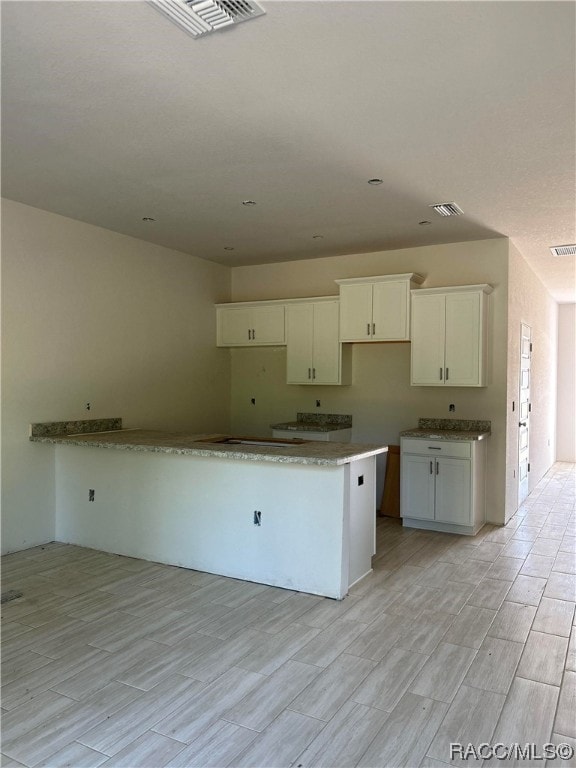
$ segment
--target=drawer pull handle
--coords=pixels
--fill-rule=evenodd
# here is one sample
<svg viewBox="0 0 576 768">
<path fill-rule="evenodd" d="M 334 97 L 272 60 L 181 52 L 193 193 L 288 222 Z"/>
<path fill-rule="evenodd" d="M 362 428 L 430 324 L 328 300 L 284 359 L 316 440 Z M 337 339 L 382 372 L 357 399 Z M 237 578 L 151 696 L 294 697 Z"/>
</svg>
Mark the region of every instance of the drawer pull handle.
<svg viewBox="0 0 576 768">
<path fill-rule="evenodd" d="M 430 473 L 432 476 L 433 472 L 433 463 L 434 462 L 430 461 Z"/>
<path fill-rule="evenodd" d="M 370 323 L 367 323 L 367 334 L 369 337 L 370 333 Z"/>
<path fill-rule="evenodd" d="M 439 377 L 441 381 L 443 378 L 443 370 L 441 366 L 439 370 L 440 371 L 440 375 Z"/>
<path fill-rule="evenodd" d="M 440 463 L 436 462 L 436 475 L 440 474 L 439 473 L 439 464 Z"/>
<path fill-rule="evenodd" d="M 428 446 L 428 449 L 431 450 L 442 450 L 442 448 L 440 447 L 432 446 Z"/>
</svg>

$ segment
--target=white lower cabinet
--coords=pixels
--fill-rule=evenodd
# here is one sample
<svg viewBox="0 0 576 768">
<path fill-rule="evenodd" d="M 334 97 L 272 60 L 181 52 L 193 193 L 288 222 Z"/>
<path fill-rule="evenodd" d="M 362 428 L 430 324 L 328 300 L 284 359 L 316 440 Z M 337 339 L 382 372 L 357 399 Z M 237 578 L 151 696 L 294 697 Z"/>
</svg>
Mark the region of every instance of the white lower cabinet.
<svg viewBox="0 0 576 768">
<path fill-rule="evenodd" d="M 455 441 L 414 438 L 401 438 L 401 515 L 405 526 L 468 534 L 475 534 L 485 522 L 485 480 L 486 440 Z"/>
</svg>

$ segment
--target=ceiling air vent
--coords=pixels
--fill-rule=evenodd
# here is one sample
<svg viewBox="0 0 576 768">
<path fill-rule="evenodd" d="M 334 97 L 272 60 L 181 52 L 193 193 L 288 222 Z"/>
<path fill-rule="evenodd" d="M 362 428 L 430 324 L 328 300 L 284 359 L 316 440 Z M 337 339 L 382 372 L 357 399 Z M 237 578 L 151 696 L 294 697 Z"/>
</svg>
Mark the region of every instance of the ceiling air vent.
<svg viewBox="0 0 576 768">
<path fill-rule="evenodd" d="M 563 245 L 551 247 L 550 248 L 552 255 L 557 257 L 564 256 L 576 256 L 576 244 L 570 244 L 568 245 Z"/>
<path fill-rule="evenodd" d="M 256 17 L 266 13 L 254 0 L 149 0 L 150 5 L 160 12 L 185 31 L 195 37 L 205 35 Z"/>
<path fill-rule="evenodd" d="M 428 206 L 435 210 L 435 212 L 442 216 L 446 216 L 461 215 L 465 212 L 454 202 L 448 202 L 446 203 L 435 204 Z"/>
</svg>

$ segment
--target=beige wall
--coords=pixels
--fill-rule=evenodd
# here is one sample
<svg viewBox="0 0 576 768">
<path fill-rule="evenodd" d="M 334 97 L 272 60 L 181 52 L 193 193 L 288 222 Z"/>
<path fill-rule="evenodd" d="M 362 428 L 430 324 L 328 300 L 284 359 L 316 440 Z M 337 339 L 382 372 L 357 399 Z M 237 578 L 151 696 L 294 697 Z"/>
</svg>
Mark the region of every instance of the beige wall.
<svg viewBox="0 0 576 768">
<path fill-rule="evenodd" d="M 285 380 L 285 348 L 232 349 L 232 429 L 241 433 L 269 434 L 269 423 L 294 419 L 298 411 L 315 411 L 353 414 L 353 440 L 398 444 L 400 430 L 414 426 L 419 416 L 485 419 L 491 420 L 493 432 L 489 442 L 488 485 L 488 516 L 492 522 L 503 523 L 505 511 L 506 405 L 506 346 L 508 278 L 508 241 L 504 238 L 478 241 L 268 265 L 235 268 L 232 272 L 232 295 L 234 301 L 338 294 L 335 278 L 417 272 L 426 277 L 425 287 L 486 283 L 495 287 L 490 299 L 491 308 L 489 368 L 490 384 L 485 388 L 439 388 L 410 386 L 410 344 L 353 344 L 353 384 L 348 387 L 320 387 L 286 385 Z M 383 483 L 383 467 L 379 465 L 379 494 Z M 454 415 L 448 412 L 450 402 L 457 406 Z M 314 406 L 317 398 L 321 399 L 321 409 Z M 256 405 L 251 405 L 250 398 L 256 398 Z"/>
<path fill-rule="evenodd" d="M 54 537 L 54 477 L 52 448 L 27 441 L 29 422 L 122 416 L 125 426 L 156 427 L 179 430 L 228 430 L 229 418 L 230 361 L 228 351 L 215 348 L 215 303 L 230 300 L 230 269 L 200 259 L 10 201 L 2 201 L 2 420 L 3 552 L 49 541 Z M 84 409 L 87 401 L 93 405 L 89 412 Z"/>
<path fill-rule="evenodd" d="M 518 411 L 512 409 L 512 402 L 518 403 L 520 359 L 520 327 L 522 322 L 532 328 L 531 386 L 530 393 L 531 405 L 529 457 L 531 468 L 529 489 L 532 490 L 554 461 L 555 455 L 556 389 L 557 361 L 557 317 L 558 307 L 515 246 L 510 242 L 509 255 L 508 356 L 507 433 L 506 521 L 515 512 L 518 501 Z"/>
<path fill-rule="evenodd" d="M 506 471 L 506 458 L 514 466 L 513 420 L 508 407 L 517 388 L 516 349 L 520 318 L 535 328 L 534 400 L 539 406 L 532 419 L 532 480 L 534 484 L 554 458 L 554 391 L 556 306 L 522 258 L 505 238 L 231 269 L 10 201 L 2 202 L 2 236 L 2 420 L 3 552 L 49 541 L 54 537 L 54 473 L 52 449 L 27 441 L 29 422 L 122 416 L 126 427 L 235 431 L 252 434 L 269 434 L 269 423 L 294 419 L 297 411 L 316 411 L 316 398 L 321 400 L 320 412 L 352 413 L 355 440 L 397 443 L 400 430 L 413 426 L 419 416 L 449 417 L 448 404 L 456 404 L 455 417 L 492 420 L 493 433 L 489 445 L 488 517 L 499 524 L 515 509 L 514 485 Z M 335 278 L 401 273 L 418 272 L 426 277 L 425 287 L 489 282 L 492 286 L 490 327 L 489 386 L 483 389 L 410 387 L 410 344 L 353 344 L 353 384 L 348 387 L 314 387 L 285 385 L 285 348 L 216 349 L 214 302 L 338 294 Z M 383 483 L 383 463 L 379 467 L 379 494 Z M 513 353 L 507 364 L 508 332 Z"/>
<path fill-rule="evenodd" d="M 556 459 L 559 461 L 576 462 L 576 304 L 561 304 L 558 308 L 558 359 L 557 414 Z"/>
</svg>

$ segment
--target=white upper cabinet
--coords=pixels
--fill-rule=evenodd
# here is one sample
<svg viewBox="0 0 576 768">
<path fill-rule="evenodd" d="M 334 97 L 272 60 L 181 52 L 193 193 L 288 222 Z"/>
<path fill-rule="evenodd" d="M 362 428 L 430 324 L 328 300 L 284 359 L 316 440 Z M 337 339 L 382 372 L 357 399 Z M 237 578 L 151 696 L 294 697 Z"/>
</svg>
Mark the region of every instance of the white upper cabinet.
<svg viewBox="0 0 576 768">
<path fill-rule="evenodd" d="M 424 278 L 414 273 L 394 275 L 359 278 L 352 278 L 336 280 L 340 287 L 340 341 L 345 342 L 398 341 L 410 341 L 410 305 L 411 291 L 423 282 Z"/>
<path fill-rule="evenodd" d="M 412 292 L 411 327 L 412 342 L 411 349 L 411 384 L 417 386 L 486 386 L 488 296 L 493 289 L 490 285 L 478 285 L 428 289 L 422 289 Z"/>
<path fill-rule="evenodd" d="M 283 302 L 262 302 L 217 305 L 217 346 L 280 346 L 286 344 L 285 331 L 285 306 Z"/>
<path fill-rule="evenodd" d="M 347 350 L 343 352 L 339 337 L 339 300 L 331 297 L 326 299 L 316 299 L 292 303 L 288 302 L 286 306 L 287 354 L 287 383 L 294 384 L 338 385 L 350 383 L 350 375 L 349 354 Z"/>
</svg>

